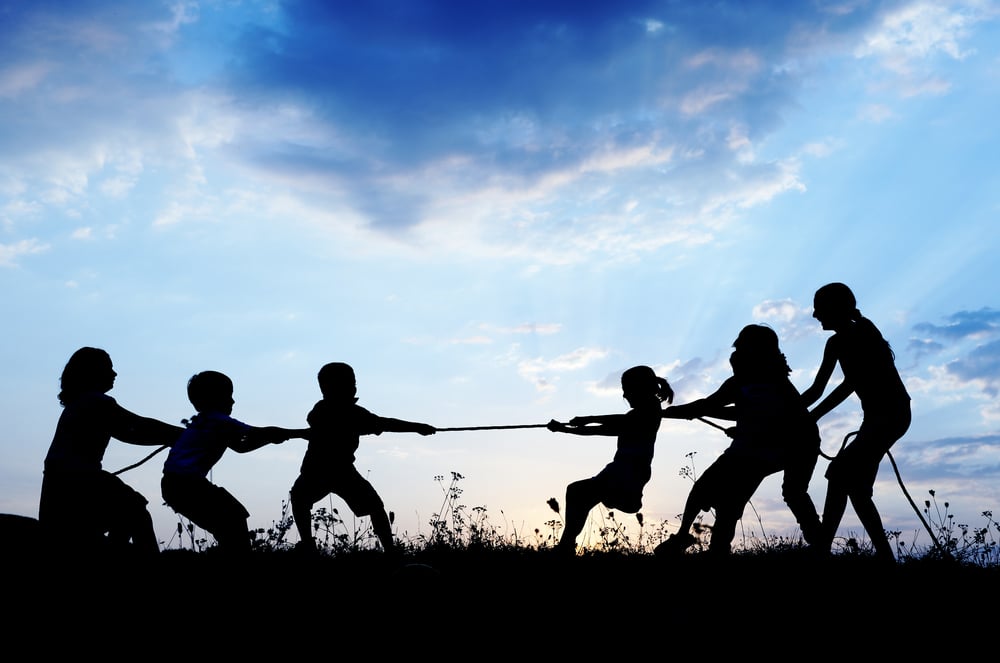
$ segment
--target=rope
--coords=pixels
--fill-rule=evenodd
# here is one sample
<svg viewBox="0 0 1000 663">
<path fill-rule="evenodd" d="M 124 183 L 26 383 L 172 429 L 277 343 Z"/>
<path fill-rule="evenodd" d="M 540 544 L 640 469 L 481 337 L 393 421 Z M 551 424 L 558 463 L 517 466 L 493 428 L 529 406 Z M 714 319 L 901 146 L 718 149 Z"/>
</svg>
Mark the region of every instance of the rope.
<svg viewBox="0 0 1000 663">
<path fill-rule="evenodd" d="M 436 428 L 436 432 L 468 431 L 483 430 L 514 429 L 539 428 L 545 428 L 549 424 L 523 424 L 521 425 L 507 425 L 485 426 L 458 427 L 442 428 Z"/>
<path fill-rule="evenodd" d="M 507 429 L 544 428 L 548 424 L 524 424 L 522 425 L 477 426 L 469 427 L 436 428 L 436 431 L 441 432 L 484 430 Z M 135 468 L 146 462 L 156 455 L 169 447 L 169 445 L 165 445 L 160 447 L 139 461 L 133 464 L 113 472 L 114 476 L 120 474 Z"/>
<path fill-rule="evenodd" d="M 720 430 L 726 432 L 727 428 L 723 426 L 709 420 L 703 417 L 697 417 L 698 420 Z"/>
<path fill-rule="evenodd" d="M 904 495 L 933 541 L 935 547 L 945 556 L 950 557 L 949 553 L 941 544 L 914 501 L 907 490 L 902 479 L 901 474 L 891 453 L 888 449 L 886 452 L 894 471 L 899 485 Z M 860 432 L 856 430 L 849 433 L 844 437 L 837 453 L 838 454 L 844 449 L 851 438 L 857 435 Z M 697 417 L 697 419 L 720 430 L 726 431 L 726 428 L 702 417 Z M 826 454 L 820 449 L 819 454 L 824 458 L 831 461 L 837 456 L 831 456 Z"/>
<path fill-rule="evenodd" d="M 929 525 L 922 515 L 914 501 L 911 497 L 904 485 L 899 471 L 891 452 L 887 450 L 887 455 L 893 468 L 902 491 L 920 520 L 929 534 L 936 548 L 946 557 L 950 557 L 950 554 L 940 543 Z"/>
<path fill-rule="evenodd" d="M 834 456 L 827 455 L 820 449 L 818 454 L 827 460 L 832 461 L 844 448 L 847 444 L 849 439 L 857 435 L 860 432 L 856 430 L 849 433 L 844 437 L 840 446 L 840 447 Z"/>
<path fill-rule="evenodd" d="M 170 447 L 167 445 L 163 445 L 139 461 L 133 464 L 123 468 L 113 473 L 115 475 L 117 475 L 127 471 L 135 468 L 141 465 L 150 459 L 157 454 Z"/>
<path fill-rule="evenodd" d="M 904 484 L 899 470 L 891 451 L 887 450 L 886 454 L 891 464 L 898 483 L 904 495 L 922 524 L 930 536 L 936 548 L 946 557 L 951 557 L 950 553 L 942 546 L 931 527 L 923 516 L 919 508 L 910 495 Z M 847 444 L 849 439 L 857 435 L 860 431 L 852 431 L 845 436 L 837 453 L 838 455 L 844 448 Z M 820 455 L 829 460 L 833 460 L 836 456 L 829 456 L 820 451 Z"/>
</svg>

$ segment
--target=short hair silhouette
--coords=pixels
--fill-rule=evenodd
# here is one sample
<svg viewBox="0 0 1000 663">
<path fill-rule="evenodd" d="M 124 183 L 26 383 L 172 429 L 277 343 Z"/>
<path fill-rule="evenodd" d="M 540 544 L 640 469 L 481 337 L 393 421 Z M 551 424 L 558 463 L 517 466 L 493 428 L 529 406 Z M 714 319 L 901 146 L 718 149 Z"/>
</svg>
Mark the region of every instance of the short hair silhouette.
<svg viewBox="0 0 1000 663">
<path fill-rule="evenodd" d="M 357 516 L 369 516 L 372 529 L 385 552 L 397 555 L 400 551 L 394 540 L 391 517 L 375 488 L 355 467 L 355 455 L 362 435 L 379 435 L 385 432 L 414 432 L 424 435 L 434 434 L 437 429 L 427 424 L 376 415 L 357 404 L 355 371 L 348 363 L 331 361 L 320 368 L 317 378 L 323 398 L 313 406 L 306 418 L 310 426 L 310 435 L 299 473 L 290 490 L 290 500 L 293 522 L 300 536 L 296 549 L 308 554 L 315 553 L 317 549 L 312 527 L 312 505 L 330 494 L 338 495 Z"/>
<path fill-rule="evenodd" d="M 353 398 L 357 401 L 355 397 L 357 390 L 356 375 L 353 369 L 349 364 L 341 362 L 331 362 L 322 366 L 317 376 L 319 386 L 324 398 L 338 399 L 343 398 Z"/>
<path fill-rule="evenodd" d="M 356 384 L 356 376 L 354 370 L 349 364 L 341 362 L 331 362 L 322 366 L 318 373 L 318 381 L 322 390 L 328 387 L 333 388 Z"/>
<path fill-rule="evenodd" d="M 198 412 L 217 410 L 228 407 L 231 403 L 231 399 L 234 388 L 232 380 L 222 372 L 207 370 L 196 374 L 189 379 L 187 386 L 187 392 L 189 400 Z"/>
</svg>

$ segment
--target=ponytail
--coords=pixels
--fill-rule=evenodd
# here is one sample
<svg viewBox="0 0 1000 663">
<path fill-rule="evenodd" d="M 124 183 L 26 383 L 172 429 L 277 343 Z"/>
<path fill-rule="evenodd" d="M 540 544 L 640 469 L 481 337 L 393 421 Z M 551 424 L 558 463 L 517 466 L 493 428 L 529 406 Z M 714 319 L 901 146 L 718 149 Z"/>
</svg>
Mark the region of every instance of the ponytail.
<svg viewBox="0 0 1000 663">
<path fill-rule="evenodd" d="M 671 405 L 674 397 L 673 390 L 666 379 L 661 377 L 657 377 L 656 380 L 657 389 L 656 393 L 657 397 L 661 402 L 665 402 Z"/>
<path fill-rule="evenodd" d="M 852 319 L 868 334 L 873 338 L 883 343 L 893 361 L 895 360 L 894 352 L 891 347 L 890 343 L 884 337 L 881 332 L 871 320 L 863 316 L 856 308 L 857 317 Z"/>
<path fill-rule="evenodd" d="M 651 390 L 661 402 L 672 403 L 674 392 L 665 378 L 659 377 L 649 366 L 641 365 L 626 370 L 622 375 L 621 381 L 624 389 L 636 388 L 647 393 Z"/>
</svg>

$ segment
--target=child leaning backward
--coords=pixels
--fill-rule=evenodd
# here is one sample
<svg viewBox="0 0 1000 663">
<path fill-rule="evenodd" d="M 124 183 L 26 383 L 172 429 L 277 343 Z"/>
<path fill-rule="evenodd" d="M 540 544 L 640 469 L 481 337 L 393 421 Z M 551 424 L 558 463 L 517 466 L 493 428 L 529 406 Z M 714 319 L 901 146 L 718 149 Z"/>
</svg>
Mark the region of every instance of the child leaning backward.
<svg viewBox="0 0 1000 663">
<path fill-rule="evenodd" d="M 214 484 L 206 477 L 228 448 L 242 454 L 272 443 L 280 443 L 293 438 L 308 438 L 309 429 L 292 429 L 273 426 L 255 427 L 234 419 L 231 415 L 234 403 L 232 380 L 224 374 L 216 371 L 203 371 L 190 378 L 187 387 L 188 396 L 197 413 L 171 448 L 164 465 L 161 481 L 161 494 L 167 505 L 215 537 L 220 552 L 235 554 L 249 553 L 252 548 L 247 521 L 249 514 L 244 505 L 224 488 Z"/>
<path fill-rule="evenodd" d="M 753 494 L 765 478 L 777 472 L 783 472 L 782 496 L 798 522 L 806 543 L 815 544 L 821 535 L 820 519 L 808 491 L 808 485 L 818 459 L 820 444 L 818 427 L 806 409 L 798 392 L 788 377 L 791 372 L 774 331 L 765 325 L 747 325 L 733 343 L 734 351 L 729 359 L 734 373 L 710 396 L 681 405 L 674 405 L 663 410 L 663 418 L 686 419 L 709 417 L 735 421 L 736 427 L 726 430 L 733 441 L 722 455 L 711 464 L 694 483 L 686 501 L 679 531 L 654 549 L 657 555 L 679 554 L 696 541 L 690 530 L 699 512 L 715 508 L 715 519 L 709 547 L 709 553 L 725 555 L 730 553 L 737 524 Z"/>
<path fill-rule="evenodd" d="M 391 523 L 381 498 L 370 482 L 365 479 L 355 467 L 355 454 L 360 444 L 360 436 L 385 432 L 415 432 L 425 436 L 436 433 L 437 429 L 431 425 L 378 416 L 358 405 L 356 378 L 353 368 L 346 363 L 334 362 L 323 366 L 317 375 L 322 398 L 314 406 L 307 416 L 311 434 L 298 476 L 290 490 L 292 514 L 300 539 L 297 549 L 307 553 L 315 551 L 315 543 L 311 526 L 311 509 L 314 504 L 329 494 L 338 495 L 357 516 L 369 516 L 373 530 L 385 553 L 397 552 L 391 529 Z"/>
<path fill-rule="evenodd" d="M 651 477 L 651 466 L 656 438 L 661 422 L 661 402 L 672 403 L 673 391 L 665 379 L 656 375 L 649 366 L 635 366 L 625 371 L 621 377 L 623 396 L 632 408 L 624 414 L 573 417 L 567 424 L 552 420 L 546 425 L 550 431 L 584 435 L 617 436 L 617 449 L 612 461 L 595 476 L 570 483 L 566 488 L 564 530 L 555 551 L 572 557 L 576 551 L 576 539 L 583 529 L 590 511 L 599 503 L 610 509 L 617 509 L 626 513 L 637 513 L 642 507 L 643 490 Z"/>
</svg>

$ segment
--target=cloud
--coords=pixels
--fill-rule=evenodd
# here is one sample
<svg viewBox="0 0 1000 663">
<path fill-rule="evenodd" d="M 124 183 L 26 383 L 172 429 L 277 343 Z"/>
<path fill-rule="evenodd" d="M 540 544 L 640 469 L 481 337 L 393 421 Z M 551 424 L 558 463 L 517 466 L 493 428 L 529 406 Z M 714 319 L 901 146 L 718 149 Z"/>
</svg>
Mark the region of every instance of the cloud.
<svg viewBox="0 0 1000 663">
<path fill-rule="evenodd" d="M 754 306 L 752 312 L 753 320 L 758 323 L 765 324 L 775 329 L 781 339 L 783 344 L 809 335 L 815 331 L 816 325 L 812 317 L 812 309 L 799 307 L 792 299 L 783 299 L 781 300 L 766 300 Z"/>
<path fill-rule="evenodd" d="M 487 345 L 493 343 L 493 339 L 487 336 L 472 336 L 460 338 L 452 339 L 447 343 L 454 345 Z"/>
<path fill-rule="evenodd" d="M 916 356 L 917 360 L 923 357 L 936 354 L 942 351 L 945 346 L 938 342 L 926 339 L 921 339 L 911 338 L 907 345 L 907 349 Z"/>
<path fill-rule="evenodd" d="M 777 322 L 783 324 L 787 324 L 792 322 L 802 314 L 802 310 L 790 299 L 782 300 L 767 300 L 753 307 L 753 318 L 767 322 Z"/>
<path fill-rule="evenodd" d="M 177 0 L 166 4 L 170 13 L 167 18 L 153 20 L 145 25 L 149 32 L 162 35 L 169 42 L 173 41 L 184 26 L 197 22 L 200 16 L 198 3 L 193 0 Z"/>
<path fill-rule="evenodd" d="M 891 108 L 883 104 L 868 104 L 863 107 L 859 113 L 860 118 L 873 123 L 879 124 L 893 118 L 895 115 Z"/>
<path fill-rule="evenodd" d="M 965 401 L 975 412 L 976 406 L 982 425 L 993 426 L 1000 418 L 1000 409 L 995 402 L 1000 390 L 1000 311 L 989 307 L 976 310 L 962 310 L 945 317 L 946 324 L 923 322 L 913 325 L 913 330 L 920 334 L 910 339 L 907 348 L 914 355 L 914 366 L 907 380 L 908 389 L 914 394 L 920 393 L 926 402 L 949 407 Z M 926 367 L 926 377 L 915 372 L 921 360 L 930 356 L 936 357 L 936 363 Z"/>
<path fill-rule="evenodd" d="M 936 338 L 941 338 L 954 341 L 971 338 L 976 339 L 986 338 L 1000 333 L 1000 310 L 984 307 L 976 311 L 960 311 L 946 317 L 947 324 L 937 325 L 927 322 L 918 323 L 913 326 L 914 331 Z"/>
<path fill-rule="evenodd" d="M 581 370 L 595 361 L 602 359 L 608 355 L 608 351 L 601 348 L 589 348 L 583 347 L 551 359 L 537 358 L 519 361 L 517 368 L 518 372 L 521 376 L 534 384 L 539 391 L 550 391 L 554 389 L 555 385 L 550 375 Z"/>
<path fill-rule="evenodd" d="M 4 244 L 0 243 L 0 267 L 12 267 L 16 265 L 20 257 L 41 253 L 49 249 L 49 245 L 41 242 L 36 239 L 27 239 L 18 241 L 12 244 Z"/>
<path fill-rule="evenodd" d="M 483 324 L 480 328 L 500 334 L 511 335 L 533 334 L 542 335 L 550 335 L 558 333 L 562 330 L 562 324 L 558 323 L 523 323 L 518 325 L 507 327 Z"/>
<path fill-rule="evenodd" d="M 991 397 L 997 396 L 1000 385 L 1000 339 L 977 347 L 966 356 L 948 363 L 946 367 L 948 373 L 955 376 L 961 380 L 981 384 L 984 392 Z"/>
<path fill-rule="evenodd" d="M 70 207 L 96 188 L 122 206 L 155 190 L 154 223 L 166 232 L 183 232 L 181 220 L 221 217 L 217 194 L 234 174 L 251 174 L 256 192 L 281 190 L 300 220 L 353 236 L 365 229 L 369 246 L 411 242 L 446 250 L 461 241 L 465 255 L 515 258 L 525 263 L 560 264 L 591 260 L 628 261 L 668 245 L 702 246 L 721 234 L 750 209 L 806 187 L 794 154 L 760 160 L 755 153 L 795 104 L 810 46 L 791 38 L 813 28 L 828 49 L 838 33 L 852 35 L 877 16 L 869 6 L 780 8 L 767 1 L 722 7 L 642 1 L 626 5 L 558 2 L 478 4 L 415 1 L 371 9 L 305 1 L 275 7 L 250 5 L 229 13 L 220 5 L 181 2 L 120 10 L 41 3 L 11 16 L 11 38 L 1 45 L 0 136 L 9 163 L 22 169 L 34 199 L 54 207 Z M 920 42 L 933 52 L 960 53 L 961 25 L 933 37 L 925 19 L 909 18 L 925 37 L 910 32 L 909 54 Z M 884 57 L 900 23 L 886 22 L 869 36 L 868 56 Z M 20 98 L 33 89 L 40 95 L 28 104 Z M 71 113 L 73 125 L 58 120 Z"/>
<path fill-rule="evenodd" d="M 923 441 L 911 440 L 906 438 L 892 448 L 898 464 L 905 466 L 907 478 L 924 480 L 929 478 L 958 477 L 995 481 L 1000 479 L 1000 435 L 989 434 L 980 436 L 952 437 Z"/>
<path fill-rule="evenodd" d="M 488 334 L 475 334 L 451 339 L 448 343 L 454 345 L 488 345 L 494 342 L 493 334 L 508 336 L 513 335 L 551 335 L 561 332 L 562 325 L 557 323 L 525 323 L 517 325 L 504 327 L 488 324 L 481 324 L 477 327 Z"/>
<path fill-rule="evenodd" d="M 667 379 L 675 393 L 674 404 L 686 403 L 706 396 L 715 391 L 722 382 L 732 374 L 732 370 L 726 356 L 711 362 L 696 358 L 660 367 L 654 367 L 655 372 Z"/>
<path fill-rule="evenodd" d="M 862 42 L 855 50 L 855 58 L 875 58 L 884 69 L 896 77 L 897 91 L 904 97 L 931 94 L 936 96 L 950 91 L 951 82 L 933 73 L 934 60 L 943 57 L 958 61 L 965 59 L 970 53 L 961 46 L 974 23 L 989 17 L 992 10 L 989 4 L 973 0 L 947 3 L 924 1 L 906 3 L 887 12 L 876 25 L 864 35 Z"/>
<path fill-rule="evenodd" d="M 28 62 L 20 65 L 0 69 L 0 98 L 9 97 L 14 97 L 24 92 L 35 89 L 43 80 L 52 67 L 46 62 Z"/>
<path fill-rule="evenodd" d="M 304 2 L 289 6 L 281 29 L 246 26 L 247 39 L 238 41 L 226 81 L 231 97 L 254 100 L 262 117 L 269 115 L 268 106 L 295 105 L 313 123 L 342 140 L 322 151 L 304 131 L 300 140 L 268 141 L 262 131 L 246 153 L 261 172 L 296 172 L 298 180 L 331 182 L 375 228 L 389 233 L 436 222 L 449 192 L 495 197 L 499 193 L 535 203 L 534 218 L 545 219 L 552 200 L 576 198 L 575 188 L 592 192 L 598 174 L 609 192 L 626 188 L 614 183 L 628 178 L 632 209 L 658 214 L 663 237 L 648 239 L 648 246 L 659 246 L 681 233 L 703 237 L 681 214 L 665 216 L 648 205 L 663 200 L 664 172 L 681 188 L 687 178 L 675 164 L 676 154 L 699 155 L 698 172 L 712 169 L 732 175 L 694 209 L 709 210 L 709 223 L 720 224 L 719 206 L 738 199 L 729 214 L 803 187 L 792 163 L 747 163 L 748 150 L 790 101 L 795 77 L 770 65 L 782 55 L 773 51 L 773 34 L 747 30 L 745 10 L 713 11 L 709 22 L 699 9 L 682 12 L 658 2 L 630 3 L 627 9 L 585 2 L 569 11 L 562 2 L 518 3 L 500 10 L 489 4 L 472 10 L 461 3 L 411 3 L 378 14 Z M 611 198 L 588 201 L 593 212 L 577 221 L 596 231 L 626 203 Z M 779 13 L 769 29 L 780 31 L 807 17 Z M 639 232 L 617 233 L 620 245 L 640 241 Z M 587 252 L 617 246 L 601 242 Z M 494 213 L 491 224 L 504 223 Z M 254 102 L 241 107 L 251 113 Z"/>
<path fill-rule="evenodd" d="M 925 58 L 942 53 L 954 59 L 963 59 L 966 55 L 959 43 L 965 35 L 970 24 L 976 20 L 976 15 L 982 5 L 978 3 L 963 3 L 915 2 L 905 5 L 885 15 L 877 28 L 866 36 L 864 43 L 856 52 L 859 57 L 870 56 L 882 56 L 891 65 L 906 61 Z"/>
</svg>

